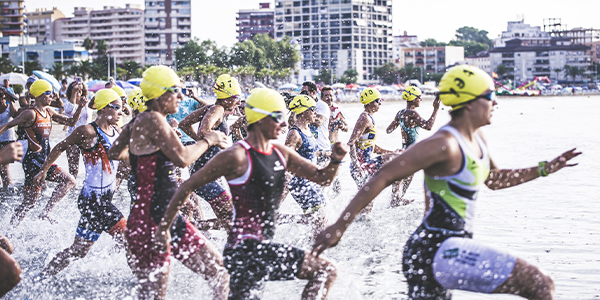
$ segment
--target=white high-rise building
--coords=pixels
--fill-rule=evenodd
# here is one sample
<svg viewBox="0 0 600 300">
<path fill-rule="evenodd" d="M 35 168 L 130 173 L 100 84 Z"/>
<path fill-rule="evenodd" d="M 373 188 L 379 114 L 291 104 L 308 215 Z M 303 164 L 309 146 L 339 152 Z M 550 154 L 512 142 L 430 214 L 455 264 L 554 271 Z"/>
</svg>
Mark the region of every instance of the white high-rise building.
<svg viewBox="0 0 600 300">
<path fill-rule="evenodd" d="M 145 5 L 145 64 L 157 64 L 174 65 L 174 50 L 186 44 L 191 39 L 191 1 L 152 0 L 152 1 L 146 0 Z"/>
<path fill-rule="evenodd" d="M 549 46 L 550 42 L 551 36 L 549 32 L 542 31 L 540 26 L 533 26 L 524 23 L 524 20 L 519 21 L 508 21 L 507 31 L 503 31 L 500 37 L 494 39 L 494 47 L 505 47 L 507 41 L 517 38 L 521 40 L 523 46 Z"/>
<path fill-rule="evenodd" d="M 106 6 L 101 10 L 94 10 L 90 8 L 80 7 L 75 7 L 74 16 L 70 18 L 60 19 L 55 21 L 55 34 L 57 42 L 82 42 L 88 37 L 95 41 L 104 40 L 108 45 L 108 54 L 116 58 L 117 63 L 121 63 L 125 61 L 135 61 L 140 64 L 144 64 L 144 12 L 139 5 L 127 4 L 125 8 L 118 7 Z"/>
<path fill-rule="evenodd" d="M 361 83 L 377 82 L 372 72 L 377 68 L 392 60 L 393 53 L 392 22 L 392 0 L 275 0 L 275 38 L 279 40 L 288 35 L 299 44 L 302 55 L 301 74 L 308 74 L 317 75 L 319 69 L 330 69 L 340 78 L 346 69 L 355 69 L 359 75 L 357 80 Z M 301 81 L 312 78 L 300 78 Z"/>
</svg>

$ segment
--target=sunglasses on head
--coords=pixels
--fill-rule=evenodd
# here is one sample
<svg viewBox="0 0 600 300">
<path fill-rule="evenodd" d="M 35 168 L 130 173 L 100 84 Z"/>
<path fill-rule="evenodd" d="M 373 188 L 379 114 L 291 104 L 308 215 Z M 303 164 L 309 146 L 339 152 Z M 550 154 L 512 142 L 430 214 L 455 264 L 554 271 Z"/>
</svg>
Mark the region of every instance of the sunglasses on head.
<svg viewBox="0 0 600 300">
<path fill-rule="evenodd" d="M 252 106 L 247 103 L 246 103 L 245 107 L 246 107 L 253 111 L 269 116 L 277 123 L 282 123 L 285 119 L 285 114 L 282 112 L 271 112 L 258 108 Z"/>
</svg>

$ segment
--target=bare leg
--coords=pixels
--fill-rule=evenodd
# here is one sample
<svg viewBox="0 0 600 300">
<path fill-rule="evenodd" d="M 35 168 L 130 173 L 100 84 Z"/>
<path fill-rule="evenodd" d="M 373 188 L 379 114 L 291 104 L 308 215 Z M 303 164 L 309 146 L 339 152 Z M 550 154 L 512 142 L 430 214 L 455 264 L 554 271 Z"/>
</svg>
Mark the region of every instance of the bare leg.
<svg viewBox="0 0 600 300">
<path fill-rule="evenodd" d="M 56 223 L 49 215 L 55 204 L 65 196 L 76 184 L 75 178 L 61 169 L 57 169 L 54 175 L 49 180 L 59 183 L 53 192 L 51 197 L 46 206 L 44 210 L 39 217 L 42 219 L 46 219 L 52 223 Z"/>
<path fill-rule="evenodd" d="M 76 236 L 72 245 L 69 247 L 58 253 L 44 269 L 41 273 L 41 276 L 44 277 L 54 276 L 67 267 L 71 262 L 85 257 L 93 245 L 95 243 L 86 239 Z"/>
<path fill-rule="evenodd" d="M 72 145 L 66 151 L 69 169 L 69 173 L 75 178 L 77 178 L 78 172 L 79 162 L 80 150 L 78 146 L 74 145 Z"/>
<path fill-rule="evenodd" d="M 12 257 L 4 249 L 0 248 L 0 299 L 7 293 L 11 290 L 20 282 L 21 278 L 21 269 L 17 261 Z"/>
<path fill-rule="evenodd" d="M 12 181 L 9 173 L 8 166 L 6 165 L 0 165 L 0 177 L 2 181 L 3 186 L 5 189 L 12 185 Z"/>
<path fill-rule="evenodd" d="M 307 214 L 303 216 L 306 221 L 307 224 L 310 224 L 313 235 L 312 236 L 311 243 L 321 231 L 325 229 L 327 225 L 327 216 L 326 212 L 324 208 L 320 208 L 320 209 L 311 213 Z"/>
<path fill-rule="evenodd" d="M 321 256 L 322 257 L 316 257 L 311 255 L 310 251 L 306 251 L 304 260 L 301 271 L 298 275 L 298 279 L 308 279 L 309 281 L 303 291 L 301 299 L 325 299 L 331 287 L 335 281 L 337 276 L 337 270 L 334 264 Z"/>
<path fill-rule="evenodd" d="M 180 261 L 188 268 L 198 274 L 203 276 L 208 282 L 213 291 L 213 295 L 214 299 L 227 299 L 229 292 L 229 275 L 224 267 L 222 255 L 218 251 L 212 244 L 207 243 L 199 250 L 192 254 L 186 260 Z"/>
<path fill-rule="evenodd" d="M 166 292 L 168 284 L 169 272 L 169 268 L 168 264 L 163 267 L 158 269 L 144 270 L 137 269 L 132 265 L 130 264 L 131 269 L 136 276 L 140 285 L 138 299 L 143 300 L 150 299 L 157 300 L 161 300 L 166 299 Z"/>
<path fill-rule="evenodd" d="M 410 176 L 403 179 L 399 181 L 394 182 L 392 186 L 392 199 L 390 202 L 390 206 L 393 207 L 404 206 L 414 202 L 414 199 L 405 199 L 404 196 L 412 180 L 413 176 L 414 175 L 410 175 Z M 402 184 L 402 191 L 400 195 L 400 184 Z"/>
<path fill-rule="evenodd" d="M 536 267 L 519 258 L 517 258 L 515 266 L 508 279 L 501 285 L 492 292 L 497 293 L 513 294 L 521 296 L 531 300 L 549 300 L 554 299 L 554 284 L 551 278 L 543 273 Z"/>
<path fill-rule="evenodd" d="M 15 210 L 15 212 L 11 219 L 10 223 L 15 229 L 19 225 L 29 210 L 33 208 L 38 198 L 40 190 L 36 187 L 26 186 L 23 189 L 23 201 Z"/>
<path fill-rule="evenodd" d="M 224 192 L 212 200 L 208 201 L 216 216 L 220 223 L 221 227 L 227 229 L 225 230 L 229 232 L 231 225 L 231 221 L 233 213 L 233 209 L 232 196 L 228 192 Z"/>
</svg>

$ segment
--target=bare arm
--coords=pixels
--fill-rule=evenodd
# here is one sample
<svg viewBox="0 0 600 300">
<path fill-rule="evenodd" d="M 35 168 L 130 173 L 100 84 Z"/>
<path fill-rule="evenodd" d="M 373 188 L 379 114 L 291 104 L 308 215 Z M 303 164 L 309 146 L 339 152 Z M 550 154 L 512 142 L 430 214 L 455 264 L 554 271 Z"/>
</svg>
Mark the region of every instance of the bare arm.
<svg viewBox="0 0 600 300">
<path fill-rule="evenodd" d="M 302 147 L 302 139 L 300 135 L 297 131 L 298 130 L 289 130 L 286 138 L 285 145 L 295 150 L 297 150 L 301 145 Z"/>
<path fill-rule="evenodd" d="M 320 185 L 324 185 L 325 186 L 331 184 L 336 174 L 341 161 L 348 151 L 348 146 L 338 142 L 332 148 L 331 160 L 329 164 L 321 170 L 316 165 L 304 158 L 288 147 L 279 145 L 275 145 L 287 159 L 287 169 L 292 173 L 298 176 L 303 177 Z"/>
<path fill-rule="evenodd" d="M 198 109 L 191 113 L 179 122 L 179 128 L 185 133 L 193 139 L 197 141 L 201 140 L 202 136 L 193 129 L 193 125 L 198 123 L 202 121 L 203 115 L 208 108 L 204 108 L 202 109 Z M 205 113 L 208 114 L 208 112 Z"/>
<path fill-rule="evenodd" d="M 395 115 L 394 119 L 386 129 L 386 133 L 389 134 L 393 132 L 400 124 L 399 117 L 399 113 Z"/>
<path fill-rule="evenodd" d="M 246 119 L 245 116 L 240 116 L 230 127 L 230 129 L 233 135 L 239 140 L 243 140 L 244 138 L 241 132 L 241 128 L 248 126 L 244 123 L 246 123 Z"/>
<path fill-rule="evenodd" d="M 327 120 L 327 117 L 323 115 L 317 114 L 315 120 L 315 122 L 313 124 L 314 126 L 319 127 Z"/>
<path fill-rule="evenodd" d="M 359 212 L 364 208 L 384 189 L 395 181 L 411 175 L 419 170 L 428 168 L 451 158 L 449 152 L 445 150 L 447 146 L 447 140 L 439 136 L 434 136 L 408 149 L 408 150 L 385 165 L 367 182 L 351 201 L 334 225 L 329 227 L 319 234 L 313 247 L 313 252 L 319 254 L 327 248 L 335 246 L 339 241 L 347 228 L 351 223 Z"/>
<path fill-rule="evenodd" d="M 18 111 L 14 103 L 9 101 L 8 107 L 10 114 L 11 117 L 16 118 L 18 114 Z"/>
<path fill-rule="evenodd" d="M 16 118 L 9 122 L 1 126 L 0 127 L 0 135 L 2 135 L 6 130 L 16 126 L 26 127 L 32 123 L 35 119 L 35 112 L 32 110 L 25 110 L 16 117 Z"/>
<path fill-rule="evenodd" d="M 129 145 L 131 130 L 132 122 L 123 127 L 121 132 L 109 150 L 107 155 L 110 160 L 118 160 L 129 161 Z"/>
<path fill-rule="evenodd" d="M 55 112 L 51 110 L 47 110 L 51 113 L 52 120 L 60 124 L 66 125 L 71 127 L 76 125 L 80 117 L 81 113 L 83 109 L 87 103 L 87 99 L 84 98 L 86 97 L 80 97 L 77 109 L 71 118 L 68 117 L 62 114 L 55 113 Z"/>
<path fill-rule="evenodd" d="M 193 99 L 197 101 L 200 105 L 201 107 L 209 105 L 209 103 L 195 95 L 192 89 L 188 89 L 189 93 L 188 96 Z"/>
</svg>

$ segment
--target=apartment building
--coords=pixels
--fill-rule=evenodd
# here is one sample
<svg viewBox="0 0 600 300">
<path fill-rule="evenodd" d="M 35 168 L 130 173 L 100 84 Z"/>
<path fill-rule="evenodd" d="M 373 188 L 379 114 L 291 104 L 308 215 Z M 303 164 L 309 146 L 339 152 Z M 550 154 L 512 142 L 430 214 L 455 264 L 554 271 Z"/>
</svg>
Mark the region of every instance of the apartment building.
<svg viewBox="0 0 600 300">
<path fill-rule="evenodd" d="M 39 61 L 43 69 L 52 69 L 55 63 L 62 63 L 66 68 L 75 62 L 79 62 L 90 59 L 88 51 L 79 44 L 73 43 L 55 43 L 49 42 L 45 44 L 40 43 L 29 45 L 10 47 L 8 57 L 15 65 L 20 66 L 25 61 L 30 61 L 35 60 Z"/>
<path fill-rule="evenodd" d="M 546 46 L 550 45 L 551 36 L 549 32 L 542 31 L 541 26 L 533 26 L 524 23 L 524 20 L 519 21 L 508 21 L 507 31 L 503 31 L 500 37 L 494 40 L 494 47 L 505 47 L 507 41 L 517 39 L 521 40 L 522 46 Z"/>
<path fill-rule="evenodd" d="M 399 67 L 403 67 L 407 64 L 412 64 L 425 70 L 425 72 L 442 73 L 446 71 L 446 69 L 457 64 L 464 62 L 464 48 L 456 46 L 444 46 L 422 47 L 421 46 L 413 48 L 404 48 L 402 52 L 404 64 Z"/>
<path fill-rule="evenodd" d="M 186 44 L 191 38 L 191 1 L 158 0 L 148 1 L 145 1 L 145 19 L 144 23 L 145 39 L 145 64 L 157 64 L 174 65 L 174 50 Z"/>
<path fill-rule="evenodd" d="M 475 55 L 465 57 L 465 64 L 472 65 L 478 67 L 483 70 L 489 74 L 491 74 L 492 71 L 490 65 L 490 56 L 488 51 L 484 51 L 480 52 Z"/>
<path fill-rule="evenodd" d="M 140 64 L 144 64 L 145 60 L 144 55 L 144 12 L 139 5 L 127 4 L 124 8 L 120 7 L 106 6 L 101 10 L 94 10 L 90 8 L 80 7 L 75 7 L 73 18 L 58 19 L 55 23 L 56 34 L 58 42 L 81 42 L 88 37 L 95 41 L 104 40 L 109 45 L 108 54 L 116 58 L 117 63 L 121 63 L 125 61 L 135 61 Z"/>
<path fill-rule="evenodd" d="M 591 60 L 588 52 L 591 48 L 590 46 L 578 44 L 574 44 L 570 38 L 551 38 L 549 45 L 531 46 L 523 46 L 523 42 L 519 39 L 507 41 L 505 47 L 498 47 L 490 50 L 490 67 L 492 71 L 497 70 L 498 66 L 502 65 L 506 66 L 509 71 L 508 77 L 513 79 L 517 82 L 523 82 L 532 79 L 537 76 L 546 76 L 553 80 L 565 80 L 564 73 L 553 71 L 556 69 L 563 69 L 565 65 L 575 66 L 587 69 L 591 65 Z M 579 75 L 575 80 L 583 80 Z"/>
<path fill-rule="evenodd" d="M 250 40 L 257 34 L 267 34 L 272 38 L 274 38 L 274 12 L 270 7 L 270 3 L 259 3 L 259 9 L 240 10 L 236 19 L 238 28 L 236 31 L 238 34 L 237 39 L 241 42 L 246 40 Z"/>
<path fill-rule="evenodd" d="M 318 69 L 330 69 L 340 78 L 346 69 L 358 70 L 360 83 L 375 83 L 374 70 L 393 59 L 392 54 L 393 43 L 392 32 L 392 0 L 275 0 L 275 38 L 279 40 L 286 36 L 290 37 L 299 44 L 302 55 L 301 68 L 301 73 L 318 74 Z"/>
<path fill-rule="evenodd" d="M 405 30 L 403 35 L 393 36 L 393 58 L 396 64 L 400 66 L 404 66 L 405 64 L 404 60 L 403 49 L 408 48 L 417 48 L 421 46 L 416 35 L 408 35 Z"/>
<path fill-rule="evenodd" d="M 28 35 L 32 37 L 36 37 L 38 42 L 45 43 L 56 40 L 56 32 L 55 27 L 56 23 L 54 21 L 65 18 L 65 15 L 59 10 L 55 6 L 51 10 L 47 9 L 37 9 L 31 12 L 27 11 L 28 27 Z"/>
<path fill-rule="evenodd" d="M 0 3 L 0 31 L 3 36 L 23 36 L 26 25 L 24 21 L 24 0 L 2 0 Z"/>
</svg>

